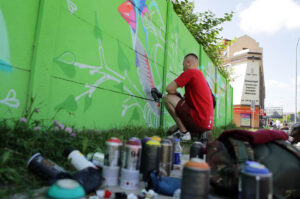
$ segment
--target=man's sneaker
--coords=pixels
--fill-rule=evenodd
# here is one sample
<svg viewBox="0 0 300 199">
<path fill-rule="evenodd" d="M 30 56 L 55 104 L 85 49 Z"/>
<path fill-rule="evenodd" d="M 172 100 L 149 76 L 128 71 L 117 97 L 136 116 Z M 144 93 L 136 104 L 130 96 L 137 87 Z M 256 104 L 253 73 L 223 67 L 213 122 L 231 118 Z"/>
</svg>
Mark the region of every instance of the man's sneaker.
<svg viewBox="0 0 300 199">
<path fill-rule="evenodd" d="M 180 140 L 182 141 L 189 141 L 191 140 L 191 136 L 190 132 L 187 132 L 183 133 L 179 130 L 178 130 L 172 134 L 171 137 L 176 138 L 182 139 Z"/>
<path fill-rule="evenodd" d="M 181 138 L 180 136 L 181 141 L 190 141 L 191 140 L 191 136 L 190 132 L 185 132 L 187 133 L 181 133 Z"/>
</svg>

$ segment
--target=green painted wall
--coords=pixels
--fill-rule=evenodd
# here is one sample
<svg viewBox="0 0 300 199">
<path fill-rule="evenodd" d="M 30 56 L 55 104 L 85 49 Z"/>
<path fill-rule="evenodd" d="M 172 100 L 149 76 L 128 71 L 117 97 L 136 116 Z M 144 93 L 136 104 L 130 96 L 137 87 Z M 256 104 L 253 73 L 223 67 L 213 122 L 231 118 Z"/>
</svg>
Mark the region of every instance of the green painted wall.
<svg viewBox="0 0 300 199">
<path fill-rule="evenodd" d="M 227 89 L 226 91 L 227 86 L 226 83 L 226 79 L 221 75 L 219 71 L 217 71 L 217 76 L 215 84 L 216 84 L 216 103 L 215 114 L 214 119 L 215 117 L 215 121 L 214 125 L 217 126 L 225 126 L 226 124 L 226 97 Z"/>
<path fill-rule="evenodd" d="M 92 0 L 88 2 L 80 0 L 29 0 L 25 2 L 20 0 L 0 1 L 0 118 L 18 118 L 29 104 L 31 96 L 35 97 L 35 104 L 40 109 L 39 118 L 48 119 L 54 117 L 58 120 L 79 127 L 105 129 L 128 124 L 168 127 L 174 123 L 161 104 L 153 101 L 150 92 L 151 88 L 155 87 L 161 90 L 178 75 L 182 72 L 182 60 L 184 55 L 193 52 L 200 56 L 201 67 L 210 85 L 217 84 L 215 91 L 224 94 L 226 90 L 219 89 L 218 82 L 214 82 L 216 78 L 214 67 L 201 47 L 195 40 L 175 13 L 170 2 L 155 0 L 139 0 L 127 1 L 123 0 L 107 1 Z M 223 113 L 220 117 L 227 122 L 233 118 L 225 118 L 231 115 Z M 228 113 L 228 106 L 220 101 L 220 106 Z"/>
<path fill-rule="evenodd" d="M 226 116 L 226 123 L 225 121 L 226 125 L 227 125 L 233 122 L 232 120 L 233 116 L 233 89 L 231 85 L 230 85 L 228 81 L 226 81 L 227 90 L 226 95 L 226 112 L 225 110 Z"/>
</svg>

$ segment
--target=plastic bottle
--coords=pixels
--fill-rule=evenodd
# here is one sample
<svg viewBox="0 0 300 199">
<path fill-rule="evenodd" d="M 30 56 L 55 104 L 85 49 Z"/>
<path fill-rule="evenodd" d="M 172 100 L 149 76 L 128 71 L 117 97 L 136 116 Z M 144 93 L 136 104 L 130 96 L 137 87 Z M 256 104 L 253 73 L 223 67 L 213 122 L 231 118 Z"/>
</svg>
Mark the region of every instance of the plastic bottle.
<svg viewBox="0 0 300 199">
<path fill-rule="evenodd" d="M 180 143 L 180 139 L 176 139 L 174 140 L 175 142 L 174 159 L 174 169 L 180 169 L 181 167 L 181 159 L 182 149 Z"/>
</svg>

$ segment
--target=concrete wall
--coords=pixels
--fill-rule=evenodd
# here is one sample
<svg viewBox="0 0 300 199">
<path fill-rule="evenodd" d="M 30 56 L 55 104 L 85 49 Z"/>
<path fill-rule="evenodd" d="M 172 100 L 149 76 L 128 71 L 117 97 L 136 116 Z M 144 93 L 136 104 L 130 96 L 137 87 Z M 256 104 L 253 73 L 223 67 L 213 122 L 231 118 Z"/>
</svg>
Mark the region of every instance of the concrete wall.
<svg viewBox="0 0 300 199">
<path fill-rule="evenodd" d="M 123 0 L 107 1 L 92 0 L 87 2 L 82 0 L 29 0 L 25 2 L 21 0 L 11 0 L 0 2 L 0 118 L 20 118 L 34 97 L 34 106 L 40 109 L 37 118 L 49 120 L 54 117 L 58 120 L 78 127 L 106 129 L 127 124 L 168 127 L 174 123 L 160 103 L 156 103 L 152 98 L 150 92 L 153 87 L 164 90 L 165 86 L 182 72 L 182 61 L 185 54 L 193 52 L 200 56 L 200 67 L 217 97 L 216 125 L 226 125 L 232 120 L 232 89 L 228 83 L 217 71 L 209 58 L 180 20 L 174 11 L 170 2 L 156 0 L 137 0 L 127 1 Z"/>
</svg>

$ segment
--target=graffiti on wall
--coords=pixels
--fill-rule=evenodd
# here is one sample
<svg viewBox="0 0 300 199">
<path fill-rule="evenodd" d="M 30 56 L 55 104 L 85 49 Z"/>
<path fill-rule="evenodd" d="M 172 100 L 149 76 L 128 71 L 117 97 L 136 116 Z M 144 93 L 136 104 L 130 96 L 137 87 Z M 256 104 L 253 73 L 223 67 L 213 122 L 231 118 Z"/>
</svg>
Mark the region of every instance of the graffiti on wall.
<svg viewBox="0 0 300 199">
<path fill-rule="evenodd" d="M 14 89 L 10 89 L 7 95 L 4 99 L 0 100 L 0 104 L 3 104 L 11 108 L 18 108 L 20 104 L 19 100 L 16 97 L 16 91 Z"/>
<path fill-rule="evenodd" d="M 99 77 L 93 84 L 87 83 L 85 85 L 86 91 L 75 96 L 74 95 L 74 100 L 69 98 L 66 100 L 72 103 L 77 107 L 77 102 L 83 98 L 87 99 L 91 99 L 97 88 L 106 81 L 111 81 L 116 82 L 116 87 L 130 95 L 121 104 L 122 107 L 121 116 L 125 117 L 126 113 L 129 109 L 136 108 L 141 112 L 146 123 L 150 126 L 159 126 L 160 104 L 154 101 L 151 95 L 151 89 L 155 87 L 162 87 L 162 81 L 158 69 L 156 57 L 160 50 L 164 52 L 164 37 L 160 30 L 164 30 L 165 26 L 161 17 L 161 27 L 157 27 L 150 21 L 150 12 L 153 14 L 159 11 L 157 4 L 153 1 L 147 6 L 144 1 L 135 1 L 134 3 L 127 1 L 119 6 L 118 10 L 123 18 L 128 23 L 131 32 L 133 49 L 135 50 L 135 61 L 137 74 L 142 88 L 142 90 L 139 90 L 138 85 L 135 84 L 128 75 L 127 70 L 130 70 L 131 66 L 126 66 L 122 67 L 120 72 L 115 71 L 106 63 L 103 44 L 102 45 L 101 35 L 95 34 L 98 41 L 98 48 L 100 65 L 95 66 L 85 63 L 83 63 L 76 59 L 76 55 L 69 51 L 64 52 L 54 59 L 60 65 L 62 64 L 82 70 L 88 70 L 90 75 L 98 75 Z M 138 37 L 139 25 L 142 25 L 144 34 L 146 38 L 146 44 L 144 45 Z M 156 43 L 149 45 L 147 39 L 150 33 L 154 35 L 154 37 L 157 41 Z M 72 78 L 74 74 L 71 67 L 67 67 L 67 69 L 62 68 L 67 75 Z M 121 56 L 126 64 L 128 64 L 124 57 L 125 55 L 119 42 L 119 56 Z M 146 104 L 137 99 L 136 92 L 141 98 L 146 99 L 147 103 Z M 153 65 L 149 60 L 150 55 L 153 60 Z M 97 24 L 96 15 L 95 16 L 95 24 Z M 155 82 L 160 82 L 156 85 Z"/>
<path fill-rule="evenodd" d="M 5 72 L 11 72 L 12 70 L 12 68 L 10 64 L 10 53 L 8 36 L 5 21 L 0 8 L 0 54 L 1 55 L 0 60 L 0 71 Z M 18 108 L 20 104 L 20 103 L 16 96 L 16 91 L 13 89 L 11 89 L 7 92 L 9 93 L 2 99 L 0 99 L 0 104 L 6 105 L 7 106 L 11 108 Z"/>
<path fill-rule="evenodd" d="M 138 75 L 145 94 L 147 99 L 152 99 L 151 92 L 152 88 L 156 87 L 154 81 L 154 76 L 152 70 L 150 66 L 148 57 L 149 53 L 148 35 L 147 30 L 150 28 L 151 20 L 145 20 L 148 25 L 148 29 L 144 24 L 142 19 L 147 18 L 145 14 L 148 13 L 149 17 L 149 12 L 144 0 L 134 0 L 134 4 L 130 1 L 126 1 L 119 6 L 119 11 L 122 17 L 123 17 L 130 27 L 132 39 L 133 47 L 135 51 L 135 62 L 137 69 Z M 144 33 L 146 38 L 146 48 L 142 43 L 138 37 L 138 25 L 142 23 Z M 159 106 L 156 102 L 152 100 L 148 100 L 147 102 L 150 107 L 152 112 L 157 116 L 159 116 Z M 142 21 L 139 24 L 139 18 Z M 156 30 L 153 24 L 154 29 L 151 30 Z M 161 77 L 158 74 L 157 77 Z"/>
<path fill-rule="evenodd" d="M 73 0 L 67 0 L 68 9 L 70 13 L 71 14 L 75 13 L 77 10 L 78 9 L 75 3 L 73 2 L 71 1 Z"/>
<path fill-rule="evenodd" d="M 10 65 L 10 53 L 8 36 L 6 26 L 6 24 L 0 8 L 0 57 L 0 71 L 8 72 L 12 70 L 12 68 Z"/>
</svg>

